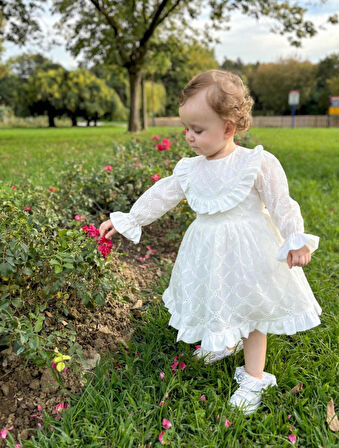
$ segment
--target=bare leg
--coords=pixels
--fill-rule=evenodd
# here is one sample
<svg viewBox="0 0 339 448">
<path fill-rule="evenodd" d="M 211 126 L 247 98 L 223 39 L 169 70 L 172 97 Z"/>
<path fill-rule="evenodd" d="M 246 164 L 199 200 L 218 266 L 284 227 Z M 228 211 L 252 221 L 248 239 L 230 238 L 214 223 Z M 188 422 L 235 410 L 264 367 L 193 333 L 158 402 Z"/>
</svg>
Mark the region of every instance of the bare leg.
<svg viewBox="0 0 339 448">
<path fill-rule="evenodd" d="M 267 340 L 266 335 L 262 333 L 257 330 L 250 333 L 248 338 L 243 338 L 244 347 L 245 367 L 245 371 L 250 375 L 257 378 L 261 379 L 265 364 L 266 354 Z"/>
</svg>

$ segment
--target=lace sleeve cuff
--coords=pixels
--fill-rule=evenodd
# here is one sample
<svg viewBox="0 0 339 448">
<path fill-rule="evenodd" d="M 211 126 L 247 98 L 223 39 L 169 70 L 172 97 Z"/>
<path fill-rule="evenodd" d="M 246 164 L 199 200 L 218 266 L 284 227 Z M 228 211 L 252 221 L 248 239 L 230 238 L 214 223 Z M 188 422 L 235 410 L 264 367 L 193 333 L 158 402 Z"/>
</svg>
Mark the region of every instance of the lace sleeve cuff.
<svg viewBox="0 0 339 448">
<path fill-rule="evenodd" d="M 284 242 L 278 251 L 277 259 L 281 261 L 286 260 L 288 255 L 289 250 L 296 250 L 302 248 L 305 244 L 309 248 L 312 254 L 318 247 L 319 243 L 319 237 L 311 234 L 299 233 L 294 233 L 289 236 Z"/>
<path fill-rule="evenodd" d="M 117 232 L 121 234 L 125 237 L 131 240 L 136 244 L 138 244 L 140 240 L 142 231 L 140 225 L 136 221 L 134 217 L 131 213 L 125 213 L 118 211 L 110 213 L 110 219 Z"/>
</svg>

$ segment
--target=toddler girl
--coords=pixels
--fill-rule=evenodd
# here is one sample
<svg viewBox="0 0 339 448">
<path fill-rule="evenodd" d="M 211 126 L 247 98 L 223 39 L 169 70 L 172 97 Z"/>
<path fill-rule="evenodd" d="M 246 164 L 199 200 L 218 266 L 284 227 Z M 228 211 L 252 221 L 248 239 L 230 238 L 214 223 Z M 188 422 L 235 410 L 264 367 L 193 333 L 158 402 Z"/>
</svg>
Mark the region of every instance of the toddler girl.
<svg viewBox="0 0 339 448">
<path fill-rule="evenodd" d="M 100 225 L 99 232 L 108 238 L 118 232 L 137 244 L 140 240 L 142 226 L 148 225 L 174 207 L 184 198 L 196 213 L 196 218 L 188 227 L 179 248 L 169 284 L 162 298 L 171 315 L 169 324 L 178 330 L 177 339 L 189 343 L 201 342 L 201 347 L 194 352 L 198 358 L 203 357 L 205 363 L 211 363 L 244 349 L 245 366 L 236 367 L 235 378 L 239 386 L 230 399 L 231 408 L 239 407 L 247 414 L 253 412 L 261 403 L 262 390 L 277 384 L 275 376 L 264 371 L 267 333 L 291 335 L 320 325 L 319 315 L 322 311 L 308 283 L 302 268 L 311 261 L 311 253 L 318 249 L 319 237 L 304 233 L 304 224 L 298 203 L 290 197 L 286 175 L 278 159 L 260 145 L 251 150 L 234 143 L 234 135 L 249 129 L 253 101 L 242 81 L 237 75 L 221 70 L 210 70 L 194 77 L 181 92 L 179 114 L 186 129 L 186 141 L 197 155 L 180 159 L 170 176 L 160 179 L 135 202 L 128 214 L 117 211 L 110 214 L 110 219 Z"/>
</svg>

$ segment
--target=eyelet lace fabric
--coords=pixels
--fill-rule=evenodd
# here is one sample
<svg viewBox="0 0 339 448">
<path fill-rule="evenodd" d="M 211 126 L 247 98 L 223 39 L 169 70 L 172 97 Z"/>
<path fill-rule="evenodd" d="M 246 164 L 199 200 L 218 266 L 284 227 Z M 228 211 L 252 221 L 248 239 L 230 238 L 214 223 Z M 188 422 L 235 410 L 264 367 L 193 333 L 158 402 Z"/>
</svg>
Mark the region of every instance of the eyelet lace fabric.
<svg viewBox="0 0 339 448">
<path fill-rule="evenodd" d="M 184 198 L 196 213 L 196 218 L 188 227 L 180 245 L 168 287 L 163 294 L 163 300 L 171 315 L 169 324 L 178 330 L 177 339 L 189 343 L 200 341 L 203 350 L 216 352 L 235 345 L 243 337 L 247 338 L 250 332 L 256 329 L 264 333 L 291 334 L 309 329 L 320 324 L 319 316 L 322 311 L 307 281 L 302 267 L 289 268 L 285 260 L 289 250 L 301 248 L 306 244 L 312 252 L 318 248 L 319 236 L 304 233 L 304 224 L 299 204 L 290 197 L 286 175 L 278 159 L 260 146 L 253 149 L 239 147 L 223 159 L 208 160 L 203 156 L 181 159 L 174 169 L 172 175 L 159 180 L 134 203 L 129 213 L 113 212 L 109 216 L 117 231 L 138 245 L 140 240 L 143 226 L 151 223 L 173 208 Z"/>
</svg>

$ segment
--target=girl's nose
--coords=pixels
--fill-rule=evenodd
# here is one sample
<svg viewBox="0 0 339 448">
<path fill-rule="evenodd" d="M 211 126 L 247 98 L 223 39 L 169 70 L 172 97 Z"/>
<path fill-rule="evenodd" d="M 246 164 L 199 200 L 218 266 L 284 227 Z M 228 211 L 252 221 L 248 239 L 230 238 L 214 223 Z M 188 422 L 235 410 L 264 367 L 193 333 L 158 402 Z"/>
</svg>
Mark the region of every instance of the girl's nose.
<svg viewBox="0 0 339 448">
<path fill-rule="evenodd" d="M 191 131 L 187 131 L 186 135 L 186 139 L 191 142 L 194 141 L 194 137 Z"/>
</svg>

